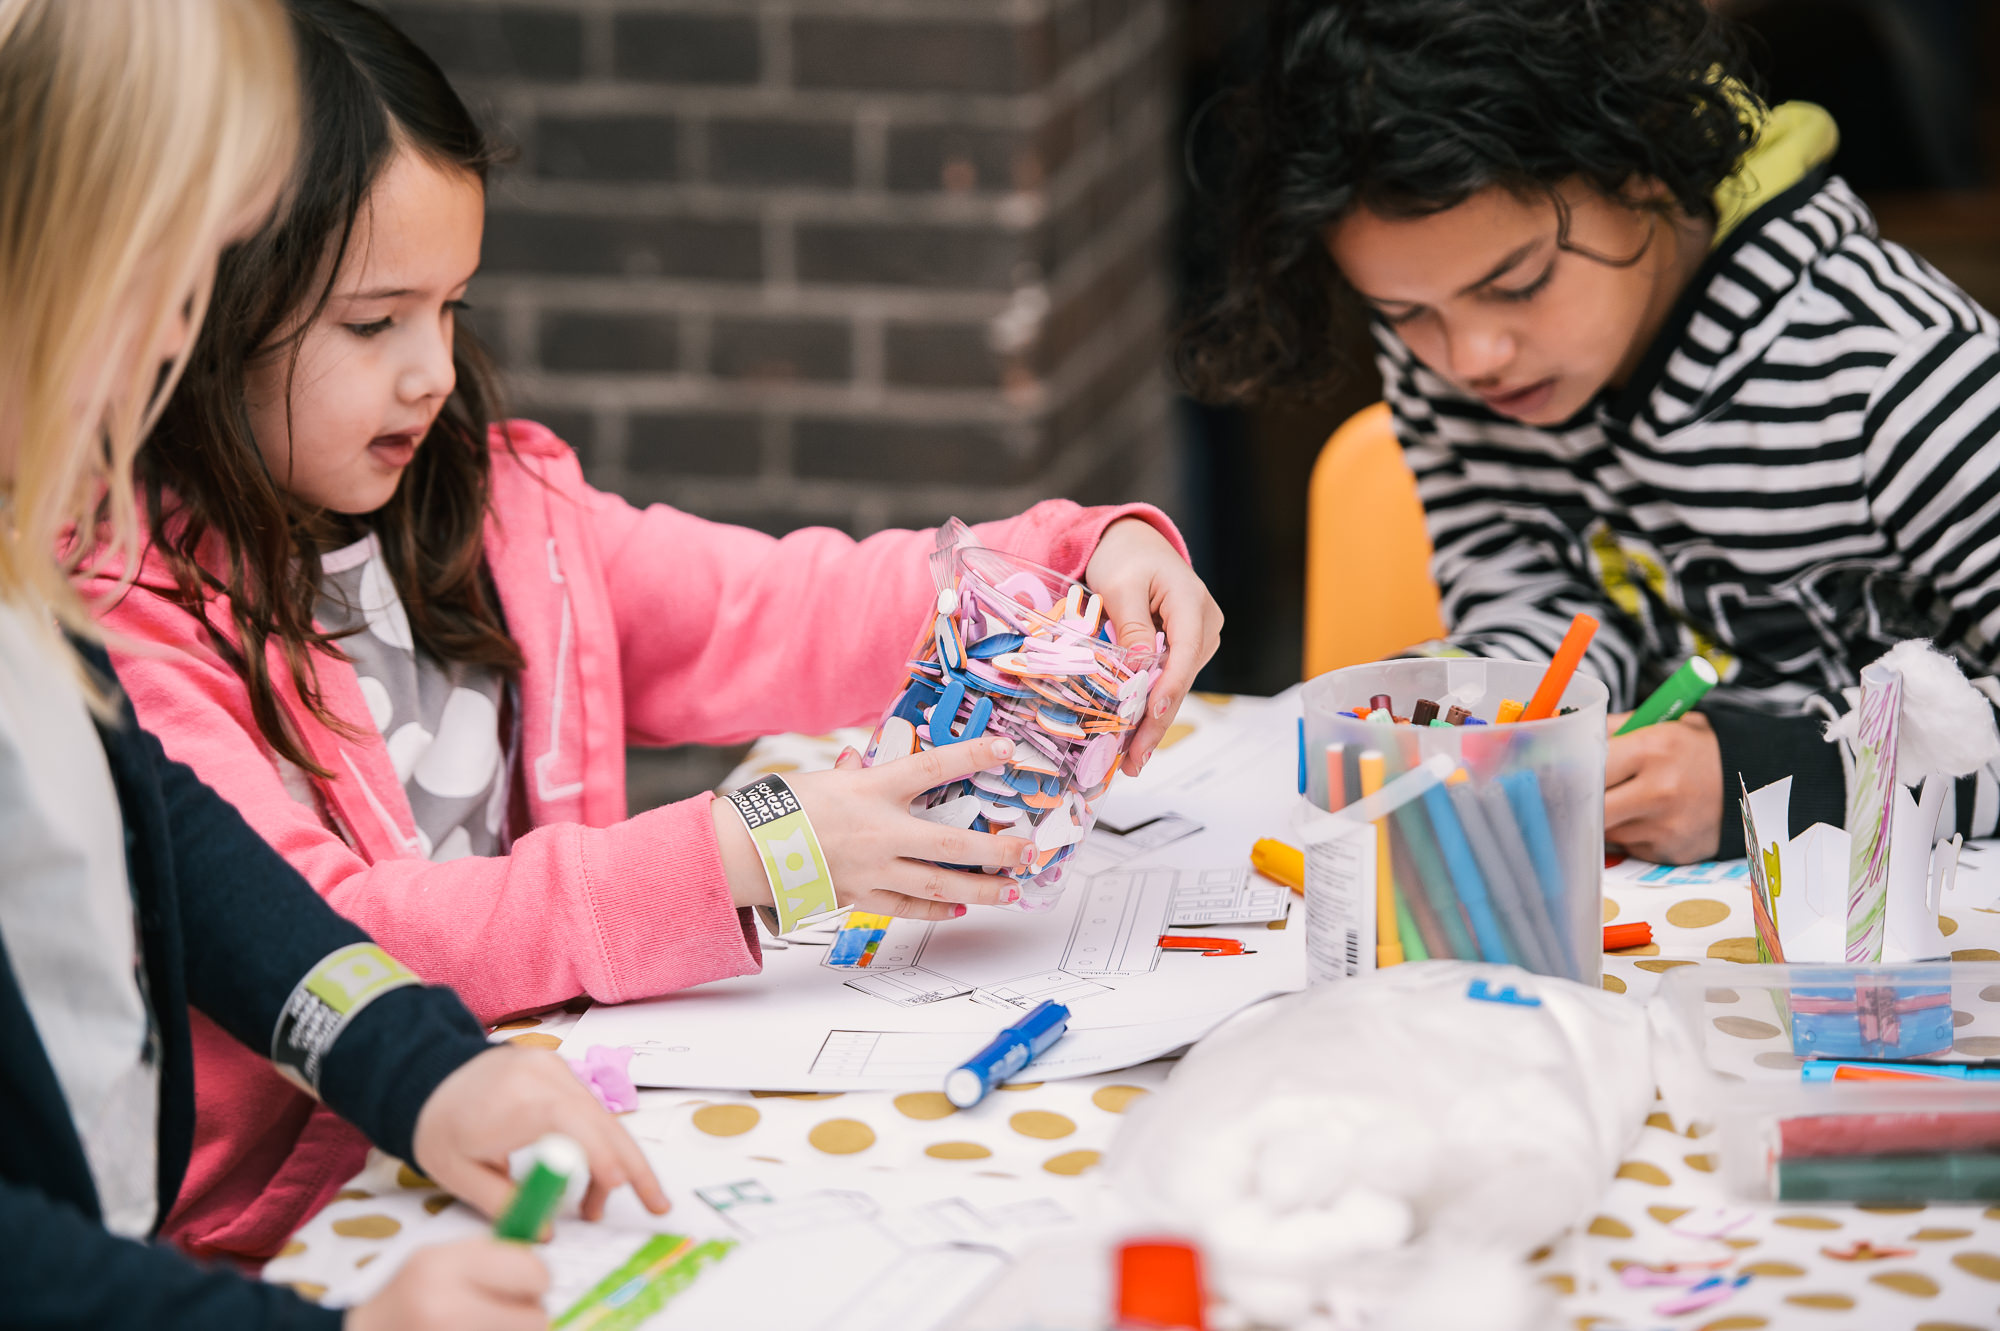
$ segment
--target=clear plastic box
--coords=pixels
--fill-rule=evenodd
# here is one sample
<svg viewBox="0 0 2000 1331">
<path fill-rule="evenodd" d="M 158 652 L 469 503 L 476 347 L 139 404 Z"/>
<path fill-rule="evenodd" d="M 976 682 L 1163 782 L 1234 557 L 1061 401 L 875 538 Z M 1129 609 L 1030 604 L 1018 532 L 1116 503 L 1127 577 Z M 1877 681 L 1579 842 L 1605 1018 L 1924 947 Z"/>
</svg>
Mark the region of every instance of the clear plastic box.
<svg viewBox="0 0 2000 1331">
<path fill-rule="evenodd" d="M 1560 703 L 1574 711 L 1534 722 L 1432 726 L 1385 724 L 1341 715 L 1387 694 L 1393 715 L 1412 716 L 1420 699 L 1491 721 L 1503 700 L 1529 701 L 1547 669 L 1543 664 L 1468 658 L 1400 660 L 1345 668 L 1313 679 L 1305 686 L 1303 771 L 1309 803 L 1321 810 L 1346 808 L 1374 781 L 1361 760 L 1377 761 L 1385 784 L 1443 756 L 1454 774 L 1378 822 L 1382 833 L 1373 848 L 1361 842 L 1322 842 L 1308 831 L 1306 900 L 1309 962 L 1314 982 L 1373 969 L 1386 956 L 1445 957 L 1503 963 L 1596 985 L 1602 974 L 1603 797 L 1608 693 L 1601 681 L 1579 674 L 1570 680 Z M 1384 926 L 1384 904 L 1392 901 L 1398 919 Z"/>
<path fill-rule="evenodd" d="M 2000 1078 L 1978 1060 L 2000 1052 L 2000 962 L 1926 962 L 1875 966 L 1705 964 L 1669 971 L 1653 1007 L 1661 1088 L 1676 1119 L 1713 1126 L 1721 1170 L 1731 1193 L 1748 1201 L 1896 1203 L 2000 1201 Z"/>
</svg>

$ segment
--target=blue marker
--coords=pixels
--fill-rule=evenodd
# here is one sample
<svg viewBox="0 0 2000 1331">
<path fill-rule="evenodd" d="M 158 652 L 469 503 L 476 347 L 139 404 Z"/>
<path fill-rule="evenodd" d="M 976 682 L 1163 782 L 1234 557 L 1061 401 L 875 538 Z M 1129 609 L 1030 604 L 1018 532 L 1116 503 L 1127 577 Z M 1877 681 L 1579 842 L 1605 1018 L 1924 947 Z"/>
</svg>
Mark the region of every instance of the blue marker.
<svg viewBox="0 0 2000 1331">
<path fill-rule="evenodd" d="M 1571 967 L 1565 974 L 1575 974 L 1571 942 L 1565 917 L 1561 866 L 1539 781 L 1533 771 L 1521 769 L 1500 775 L 1497 779 L 1514 811 L 1518 826 L 1523 835 L 1555 929 L 1555 934 Z"/>
<path fill-rule="evenodd" d="M 1888 1074 L 1895 1079 L 1937 1078 L 1963 1080 L 2000 1080 L 2000 1067 L 1976 1066 L 1958 1063 L 1907 1063 L 1818 1059 L 1805 1062 L 1802 1068 L 1802 1081 L 1810 1083 L 1834 1082 L 1839 1069 L 1845 1068 L 1861 1070 L 1866 1073 Z"/>
<path fill-rule="evenodd" d="M 1048 1049 L 1064 1036 L 1071 1011 L 1065 1006 L 1046 999 L 1030 1011 L 1020 1022 L 1001 1031 L 992 1042 L 962 1066 L 946 1075 L 943 1093 L 952 1104 L 961 1109 L 970 1108 Z"/>
<path fill-rule="evenodd" d="M 1430 817 L 1455 890 L 1465 906 L 1483 960 L 1499 964 L 1518 964 L 1517 959 L 1509 953 L 1484 880 L 1476 863 L 1472 849 L 1444 786 L 1436 785 L 1425 791 L 1422 797 Z"/>
<path fill-rule="evenodd" d="M 1305 729 L 1304 717 L 1297 720 L 1297 781 L 1298 795 L 1305 796 L 1308 788 L 1308 770 L 1306 756 Z"/>
</svg>

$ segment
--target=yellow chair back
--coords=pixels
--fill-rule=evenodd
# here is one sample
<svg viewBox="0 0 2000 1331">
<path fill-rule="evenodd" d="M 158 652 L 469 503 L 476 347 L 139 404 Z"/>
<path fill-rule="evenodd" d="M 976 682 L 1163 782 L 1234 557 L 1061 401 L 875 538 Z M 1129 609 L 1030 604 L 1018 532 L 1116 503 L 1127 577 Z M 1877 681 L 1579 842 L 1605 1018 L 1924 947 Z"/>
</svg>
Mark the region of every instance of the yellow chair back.
<svg viewBox="0 0 2000 1331">
<path fill-rule="evenodd" d="M 1304 666 L 1306 678 L 1348 665 L 1378 660 L 1415 644 L 1443 636 L 1438 591 L 1429 571 L 1432 549 L 1414 479 L 1393 432 L 1388 404 L 1380 402 L 1355 414 L 1332 434 L 1316 462 L 1309 487 Z"/>
</svg>

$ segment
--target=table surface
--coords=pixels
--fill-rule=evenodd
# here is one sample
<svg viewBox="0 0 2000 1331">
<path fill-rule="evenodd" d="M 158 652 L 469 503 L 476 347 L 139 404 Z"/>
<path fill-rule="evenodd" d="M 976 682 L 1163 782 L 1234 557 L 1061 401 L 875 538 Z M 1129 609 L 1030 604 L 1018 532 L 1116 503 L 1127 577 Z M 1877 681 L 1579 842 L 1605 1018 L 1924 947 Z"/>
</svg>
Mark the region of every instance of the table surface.
<svg viewBox="0 0 2000 1331">
<path fill-rule="evenodd" d="M 1558 1296 L 1564 1324 L 1585 1331 L 1663 1327 L 1740 1331 L 1767 1326 L 1926 1331 L 2000 1327 L 2000 1207 L 1755 1207 L 1733 1202 L 1724 1193 L 1705 1140 L 1655 1112 L 1585 1228 L 1535 1261 Z M 1161 1061 L 1103 1076 L 1009 1087 L 971 1111 L 954 1111 L 936 1093 L 783 1094 L 647 1091 L 626 1123 L 646 1146 L 671 1152 L 677 1142 L 730 1147 L 747 1159 L 879 1170 L 1040 1180 L 1086 1215 L 1103 1183 L 1095 1170 L 1128 1104 L 1162 1084 L 1174 1065 Z M 1653 993 L 1665 971 L 1703 959 L 1754 961 L 1748 900 L 1740 864 L 1668 870 L 1625 865 L 1606 874 L 1604 920 L 1650 922 L 1655 943 L 1606 958 L 1604 986 L 1641 1002 Z M 399 1249 L 448 1217 L 456 1204 L 408 1168 L 378 1156 L 337 1200 L 302 1228 L 265 1274 L 315 1298 L 395 1245 Z M 1754 1278 L 1721 1305 L 1675 1318 L 1653 1312 L 1675 1289 L 1627 1289 L 1616 1273 L 1627 1264 L 1726 1258 Z M 1945 905 L 1944 927 L 1960 960 L 2000 960 L 2000 872 L 1965 872 Z M 775 737 L 759 744 L 739 773 L 825 768 L 853 735 Z M 495 1037 L 553 1048 L 575 1016 L 561 1013 L 512 1024 Z M 1729 1208 L 1734 1227 L 1720 1240 L 1686 1237 L 1674 1228 L 1715 1206 Z M 1174 738 L 1227 717 L 1229 700 L 1210 696 Z M 1841 1260 L 1857 1241 L 1910 1254 L 1869 1260 Z M 2000 847 L 1968 848 L 1969 867 L 2000 866 Z M 2000 1055 L 2000 1037 L 1967 1037 L 1984 1043 L 1967 1052 Z"/>
</svg>

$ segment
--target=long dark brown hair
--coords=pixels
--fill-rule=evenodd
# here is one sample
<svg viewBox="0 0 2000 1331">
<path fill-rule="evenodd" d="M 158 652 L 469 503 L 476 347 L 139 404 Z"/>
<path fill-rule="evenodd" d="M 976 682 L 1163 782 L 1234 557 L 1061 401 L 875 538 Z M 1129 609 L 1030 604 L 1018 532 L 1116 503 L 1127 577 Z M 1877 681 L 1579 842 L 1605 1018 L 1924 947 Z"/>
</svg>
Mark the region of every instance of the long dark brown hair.
<svg viewBox="0 0 2000 1331">
<path fill-rule="evenodd" d="M 172 571 L 174 587 L 159 589 L 203 622 L 215 646 L 246 684 L 257 726 L 276 753 L 314 774 L 326 776 L 286 721 L 267 661 L 268 644 L 276 642 L 298 693 L 317 720 L 346 732 L 353 727 L 328 712 L 318 684 L 313 653 L 343 654 L 313 623 L 322 575 L 320 552 L 374 531 L 405 607 L 417 647 L 439 660 L 521 670 L 524 658 L 506 631 L 483 561 L 483 528 L 490 488 L 489 423 L 498 412 L 494 369 L 462 321 L 455 332 L 456 386 L 388 504 L 370 514 L 351 516 L 321 510 L 289 494 L 270 474 L 254 439 L 244 399 L 248 371 L 283 357 L 289 385 L 305 335 L 330 298 L 368 192 L 397 151 L 408 150 L 484 181 L 498 154 L 436 64 L 386 18 L 355 0 L 285 0 L 298 46 L 305 123 L 297 173 L 276 215 L 260 232 L 222 255 L 208 318 L 185 373 L 137 465 L 151 536 Z M 209 619 L 208 601 L 226 596 L 231 633 Z"/>
</svg>

